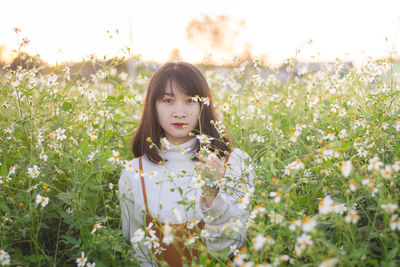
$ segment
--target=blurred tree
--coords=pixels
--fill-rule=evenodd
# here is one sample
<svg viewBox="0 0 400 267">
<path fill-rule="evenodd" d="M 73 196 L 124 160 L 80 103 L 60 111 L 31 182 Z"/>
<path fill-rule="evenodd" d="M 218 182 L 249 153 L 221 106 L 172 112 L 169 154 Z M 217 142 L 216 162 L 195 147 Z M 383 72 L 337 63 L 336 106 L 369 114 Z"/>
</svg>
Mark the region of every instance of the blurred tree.
<svg viewBox="0 0 400 267">
<path fill-rule="evenodd" d="M 168 57 L 168 61 L 175 61 L 173 62 L 181 61 L 182 59 L 180 51 L 178 48 L 173 48 L 175 49 L 172 49 Z"/>
<path fill-rule="evenodd" d="M 232 21 L 229 16 L 224 15 L 220 15 L 214 18 L 203 14 L 200 19 L 192 19 L 188 24 L 186 28 L 186 39 L 202 47 L 203 49 L 203 61 L 206 63 L 216 63 L 215 61 L 227 60 L 231 61 L 235 55 L 235 45 L 237 45 L 236 39 L 244 32 L 246 28 L 245 21 L 243 20 L 239 22 Z"/>
</svg>

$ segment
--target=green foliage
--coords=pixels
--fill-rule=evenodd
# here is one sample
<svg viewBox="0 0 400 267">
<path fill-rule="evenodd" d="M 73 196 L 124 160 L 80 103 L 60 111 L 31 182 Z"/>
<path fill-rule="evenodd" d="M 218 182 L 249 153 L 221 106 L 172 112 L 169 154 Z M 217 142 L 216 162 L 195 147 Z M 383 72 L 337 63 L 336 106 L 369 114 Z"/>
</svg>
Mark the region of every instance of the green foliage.
<svg viewBox="0 0 400 267">
<path fill-rule="evenodd" d="M 400 222 L 398 218 L 399 188 L 400 123 L 398 74 L 390 73 L 390 62 L 373 63 L 341 74 L 344 64 L 337 62 L 331 71 L 308 72 L 287 82 L 279 82 L 272 74 L 263 76 L 263 67 L 259 65 L 243 65 L 230 71 L 224 76 L 211 70 L 206 73 L 214 95 L 215 104 L 227 129 L 235 139 L 235 146 L 247 152 L 251 157 L 256 179 L 249 207 L 250 215 L 245 246 L 234 253 L 238 255 L 230 259 L 204 248 L 199 259 L 199 264 L 210 266 L 224 265 L 233 260 L 236 265 L 241 257 L 256 264 L 266 263 L 285 264 L 289 261 L 296 266 L 313 266 L 323 263 L 344 266 L 399 266 Z M 0 248 L 8 252 L 14 265 L 37 266 L 73 266 L 83 251 L 89 262 L 95 262 L 97 266 L 138 266 L 131 257 L 132 249 L 127 239 L 122 235 L 118 191 L 118 180 L 124 164 L 131 159 L 130 140 L 139 122 L 146 86 L 151 73 L 144 72 L 125 81 L 110 72 L 112 67 L 106 65 L 91 79 L 79 78 L 68 79 L 67 70 L 45 75 L 36 69 L 5 70 L 1 75 L 0 105 Z M 339 210 L 331 209 L 328 213 L 320 212 L 329 195 Z M 36 202 L 37 195 L 50 199 L 46 206 Z M 343 162 L 350 162 L 352 168 L 349 175 L 345 174 Z M 260 249 L 256 245 L 258 234 L 265 238 Z M 311 242 L 300 243 L 302 234 L 310 237 Z M 310 221 L 317 224 L 304 231 Z M 395 208 L 391 210 L 382 205 L 393 204 Z"/>
</svg>

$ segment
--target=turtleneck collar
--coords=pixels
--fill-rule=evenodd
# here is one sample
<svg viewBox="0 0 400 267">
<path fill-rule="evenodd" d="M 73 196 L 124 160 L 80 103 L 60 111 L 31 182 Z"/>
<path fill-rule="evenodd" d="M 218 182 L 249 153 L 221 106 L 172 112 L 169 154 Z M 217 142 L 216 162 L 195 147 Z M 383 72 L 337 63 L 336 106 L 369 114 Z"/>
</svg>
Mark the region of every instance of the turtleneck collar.
<svg viewBox="0 0 400 267">
<path fill-rule="evenodd" d="M 176 152 L 181 153 L 183 152 L 181 151 L 187 151 L 193 149 L 195 145 L 197 140 L 195 136 L 187 141 L 181 144 L 177 145 L 175 145 L 171 143 L 167 146 L 169 147 L 162 147 L 162 152 L 168 154 Z"/>
</svg>

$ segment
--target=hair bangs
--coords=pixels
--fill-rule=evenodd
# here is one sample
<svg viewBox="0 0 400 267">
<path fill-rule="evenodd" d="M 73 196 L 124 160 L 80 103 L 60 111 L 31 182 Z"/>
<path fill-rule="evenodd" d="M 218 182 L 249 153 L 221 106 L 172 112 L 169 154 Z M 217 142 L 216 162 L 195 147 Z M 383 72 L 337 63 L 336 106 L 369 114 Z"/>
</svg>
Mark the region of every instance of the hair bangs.
<svg viewBox="0 0 400 267">
<path fill-rule="evenodd" d="M 166 93 L 166 91 L 169 87 L 171 90 L 170 94 L 175 95 L 175 90 L 177 90 L 181 93 L 192 97 L 197 95 L 206 97 L 204 94 L 204 90 L 201 89 L 204 87 L 202 80 L 196 75 L 191 71 L 187 71 L 186 69 L 178 68 L 174 68 L 169 72 L 168 72 L 165 78 L 160 81 L 159 87 L 155 96 L 157 99 L 161 99 Z"/>
</svg>

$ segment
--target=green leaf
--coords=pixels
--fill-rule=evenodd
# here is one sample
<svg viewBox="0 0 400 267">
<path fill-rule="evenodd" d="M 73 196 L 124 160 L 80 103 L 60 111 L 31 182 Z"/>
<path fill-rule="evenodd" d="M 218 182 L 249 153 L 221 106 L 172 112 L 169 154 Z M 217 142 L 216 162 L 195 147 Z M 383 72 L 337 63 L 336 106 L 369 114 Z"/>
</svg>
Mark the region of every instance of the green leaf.
<svg viewBox="0 0 400 267">
<path fill-rule="evenodd" d="M 7 213 L 10 213 L 10 209 L 9 208 L 4 202 L 0 202 L 0 206 L 1 210 L 2 210 Z"/>
<path fill-rule="evenodd" d="M 177 203 L 181 205 L 187 205 L 187 202 L 182 200 L 183 201 L 178 201 Z"/>
<path fill-rule="evenodd" d="M 8 169 L 7 164 L 4 164 L 1 169 L 0 176 L 4 177 L 8 175 Z"/>
</svg>

